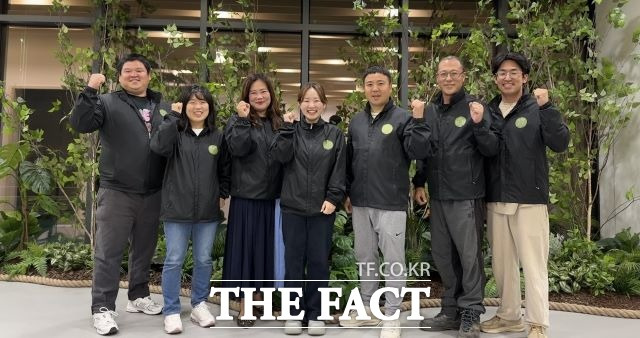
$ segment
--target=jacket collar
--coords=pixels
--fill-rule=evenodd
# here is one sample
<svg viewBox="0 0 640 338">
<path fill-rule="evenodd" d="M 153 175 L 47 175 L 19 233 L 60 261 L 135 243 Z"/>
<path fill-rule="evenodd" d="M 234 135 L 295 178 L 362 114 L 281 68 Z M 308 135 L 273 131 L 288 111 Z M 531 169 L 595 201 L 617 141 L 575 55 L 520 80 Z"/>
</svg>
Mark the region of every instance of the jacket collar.
<svg viewBox="0 0 640 338">
<path fill-rule="evenodd" d="M 160 102 L 162 98 L 162 94 L 160 93 L 147 88 L 146 95 L 152 102 L 157 103 L 155 104 L 160 103 Z M 126 101 L 128 98 L 129 94 L 123 89 L 120 90 L 116 92 L 120 98 Z"/>
<path fill-rule="evenodd" d="M 395 106 L 395 105 L 392 99 L 389 99 L 389 100 L 386 104 L 382 110 L 378 115 L 378 116 L 382 116 L 383 115 L 387 112 L 392 110 Z M 371 106 L 369 102 L 367 102 L 364 110 L 367 115 L 371 116 Z"/>
<path fill-rule="evenodd" d="M 306 130 L 314 129 L 318 129 L 322 127 L 326 122 L 320 117 L 318 121 L 316 123 L 312 124 L 308 123 L 305 118 L 303 114 L 300 114 L 300 119 L 299 123 L 300 123 L 303 129 L 308 129 Z"/>
<path fill-rule="evenodd" d="M 466 92 L 463 86 L 458 92 L 454 94 L 449 103 L 448 106 L 451 106 L 457 103 L 462 100 L 466 97 Z M 441 107 L 446 105 L 444 103 L 442 91 L 441 91 L 437 93 L 432 102 Z"/>
<path fill-rule="evenodd" d="M 528 90 L 525 89 L 522 96 L 518 99 L 516 104 L 512 110 L 514 113 L 519 111 L 526 102 L 530 100 L 532 97 Z M 502 95 L 499 94 L 493 98 L 489 103 L 489 107 L 493 110 L 499 115 L 502 116 L 499 106 L 502 100 Z M 508 117 L 514 115 L 512 113 L 506 116 Z"/>
</svg>

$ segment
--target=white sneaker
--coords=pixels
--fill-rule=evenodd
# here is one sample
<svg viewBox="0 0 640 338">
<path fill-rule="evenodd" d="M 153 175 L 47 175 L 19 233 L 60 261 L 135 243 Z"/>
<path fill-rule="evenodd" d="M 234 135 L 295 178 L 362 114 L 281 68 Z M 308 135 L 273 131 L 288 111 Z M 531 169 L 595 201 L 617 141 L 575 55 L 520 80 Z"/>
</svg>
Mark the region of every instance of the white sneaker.
<svg viewBox="0 0 640 338">
<path fill-rule="evenodd" d="M 325 327 L 325 321 L 310 320 L 308 324 L 308 329 L 307 331 L 310 336 L 319 336 L 324 335 L 326 330 Z"/>
<path fill-rule="evenodd" d="M 201 327 L 211 327 L 215 325 L 215 317 L 211 314 L 209 308 L 204 301 L 195 306 L 192 310 L 190 317 L 193 322 L 197 324 Z"/>
<path fill-rule="evenodd" d="M 128 300 L 126 311 L 133 313 L 142 312 L 149 315 L 156 315 L 162 313 L 163 305 L 158 304 L 154 301 L 148 296 L 143 298 L 138 298 L 134 301 Z"/>
<path fill-rule="evenodd" d="M 100 312 L 93 314 L 93 325 L 96 329 L 97 333 L 101 335 L 109 335 L 114 334 L 118 332 L 118 328 L 117 324 L 113 318 L 119 315 L 114 311 L 109 310 L 105 307 L 101 307 L 99 310 Z"/>
<path fill-rule="evenodd" d="M 381 321 L 374 316 L 371 311 L 370 307 L 365 306 L 366 314 L 372 319 L 368 320 L 356 320 L 357 313 L 354 309 L 349 313 L 350 319 L 346 320 L 340 320 L 339 325 L 343 327 L 352 327 L 371 326 L 375 326 L 379 325 Z"/>
<path fill-rule="evenodd" d="M 398 320 L 391 320 L 387 321 L 382 322 L 382 328 L 380 332 L 380 338 L 400 338 L 401 334 L 400 321 Z"/>
<path fill-rule="evenodd" d="M 284 325 L 284 333 L 288 335 L 298 335 L 302 333 L 302 322 L 297 320 L 287 320 Z"/>
<path fill-rule="evenodd" d="M 164 317 L 164 329 L 166 333 L 171 334 L 176 334 L 181 333 L 183 329 L 182 326 L 182 322 L 180 316 L 180 314 L 172 314 Z"/>
</svg>

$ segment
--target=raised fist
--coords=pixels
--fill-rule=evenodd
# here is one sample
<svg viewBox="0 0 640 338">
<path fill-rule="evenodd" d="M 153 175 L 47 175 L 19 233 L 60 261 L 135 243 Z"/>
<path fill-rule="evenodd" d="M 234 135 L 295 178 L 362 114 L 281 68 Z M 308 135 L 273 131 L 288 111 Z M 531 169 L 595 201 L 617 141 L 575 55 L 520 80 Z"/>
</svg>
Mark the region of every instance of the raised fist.
<svg viewBox="0 0 640 338">
<path fill-rule="evenodd" d="M 239 117 L 246 117 L 249 115 L 250 109 L 250 104 L 243 101 L 240 101 L 236 106 L 236 111 Z"/>
<path fill-rule="evenodd" d="M 95 73 L 96 74 L 91 74 L 89 79 L 88 82 L 88 86 L 97 90 L 99 89 L 102 84 L 106 82 L 106 78 L 103 74 Z"/>
<path fill-rule="evenodd" d="M 411 103 L 412 112 L 412 116 L 415 118 L 423 118 L 424 116 L 424 112 L 425 102 L 417 99 L 414 99 Z"/>
<path fill-rule="evenodd" d="M 470 102 L 469 105 L 470 115 L 474 123 L 479 123 L 483 120 L 484 109 L 483 105 L 479 103 L 474 101 L 475 102 Z"/>
<path fill-rule="evenodd" d="M 540 88 L 536 88 L 533 92 L 538 104 L 540 107 L 549 102 L 549 94 L 547 89 Z"/>
<path fill-rule="evenodd" d="M 175 102 L 171 104 L 171 109 L 176 112 L 179 113 L 183 112 L 182 111 L 183 104 L 180 102 Z"/>
<path fill-rule="evenodd" d="M 284 122 L 291 123 L 293 123 L 295 120 L 295 114 L 293 112 L 289 112 L 285 114 L 284 113 L 283 118 Z"/>
</svg>

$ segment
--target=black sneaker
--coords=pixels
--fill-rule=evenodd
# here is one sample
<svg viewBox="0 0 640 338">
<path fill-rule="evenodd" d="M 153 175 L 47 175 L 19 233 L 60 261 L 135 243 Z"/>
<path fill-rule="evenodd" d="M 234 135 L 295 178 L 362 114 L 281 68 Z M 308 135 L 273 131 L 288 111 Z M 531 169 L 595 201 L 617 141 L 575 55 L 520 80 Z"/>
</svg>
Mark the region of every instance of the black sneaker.
<svg viewBox="0 0 640 338">
<path fill-rule="evenodd" d="M 444 312 L 441 312 L 433 318 L 426 318 L 420 322 L 420 329 L 426 331 L 437 331 L 454 330 L 458 330 L 460 327 L 461 321 L 459 313 L 454 317 L 447 316 Z"/>
<path fill-rule="evenodd" d="M 480 312 L 469 309 L 463 309 L 461 315 L 461 322 L 457 337 L 458 338 L 480 338 Z"/>
</svg>

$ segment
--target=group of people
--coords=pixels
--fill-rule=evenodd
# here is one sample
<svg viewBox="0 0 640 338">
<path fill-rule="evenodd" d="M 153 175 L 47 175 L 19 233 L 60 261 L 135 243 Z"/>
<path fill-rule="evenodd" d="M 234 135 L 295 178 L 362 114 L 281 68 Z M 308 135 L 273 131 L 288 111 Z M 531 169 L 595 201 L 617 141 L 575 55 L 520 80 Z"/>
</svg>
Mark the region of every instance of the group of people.
<svg viewBox="0 0 640 338">
<path fill-rule="evenodd" d="M 441 59 L 436 75 L 440 92 L 430 104 L 414 99 L 410 112 L 396 105 L 391 97 L 393 80 L 388 70 L 375 65 L 367 69 L 362 78 L 367 102 L 364 110 L 351 117 L 346 137 L 338 127 L 320 118 L 328 103 L 323 86 L 314 82 L 303 84 L 298 93 L 299 111 L 282 114 L 271 80 L 263 74 L 251 74 L 245 79 L 241 99 L 222 132 L 216 125 L 216 104 L 206 88 L 196 85 L 185 88 L 180 98 L 171 105 L 149 88 L 151 65 L 142 55 L 130 54 L 117 64 L 121 90 L 99 96 L 98 92 L 106 77 L 94 73 L 76 103 L 70 121 L 78 132 L 99 131 L 101 146 L 91 310 L 96 331 L 103 335 L 117 333 L 115 306 L 122 254 L 129 243 L 128 300 L 126 311 L 164 315 L 164 328 L 167 333 L 183 332 L 179 295 L 182 267 L 190 241 L 194 250 L 190 320 L 205 328 L 216 324 L 207 304 L 212 270 L 211 251 L 226 198 L 230 198 L 222 280 L 224 287 L 272 288 L 275 281 L 284 280 L 284 286 L 304 289 L 299 306 L 290 307 L 293 317 L 304 311 L 303 319 L 285 321 L 285 333 L 323 335 L 326 327 L 320 317 L 320 288 L 328 285 L 335 209 L 342 207 L 352 214 L 355 256 L 359 266 L 375 267 L 359 271 L 361 296 L 369 317 L 363 320 L 354 310 L 340 325 L 347 327 L 381 325 L 380 338 L 400 338 L 401 327 L 399 319 L 381 321 L 372 314 L 370 301 L 379 284 L 380 251 L 387 266 L 405 266 L 406 210 L 410 195 L 410 161 L 417 160 L 414 197 L 419 204 L 431 203 L 432 253 L 445 289 L 440 313 L 419 323 L 423 330 L 458 330 L 458 337 L 478 337 L 480 333 L 517 332 L 525 330 L 520 308 L 520 263 L 524 269 L 529 337 L 545 337 L 549 325 L 547 265 L 549 226 L 547 208 L 549 187 L 546 147 L 557 152 L 567 149 L 570 133 L 544 89 L 527 90 L 530 62 L 520 53 L 506 53 L 492 59 L 492 73 L 501 94 L 486 105 L 464 91 L 465 71 L 462 60 L 452 55 Z M 485 219 L 492 251 L 492 264 L 502 302 L 495 317 L 480 324 L 483 307 L 484 271 L 481 251 Z M 163 307 L 149 297 L 149 270 L 157 239 L 159 220 L 163 222 L 167 251 L 162 273 Z M 384 315 L 398 314 L 402 299 L 396 292 L 385 293 Z M 405 273 L 385 273 L 385 287 L 399 289 L 405 286 Z M 253 326 L 256 322 L 245 317 L 245 295 L 241 293 L 237 326 Z M 246 295 L 260 301 L 260 292 Z"/>
</svg>

